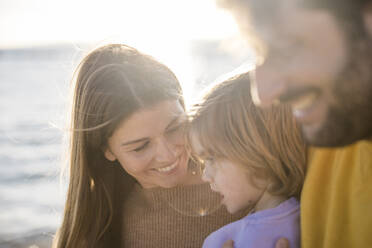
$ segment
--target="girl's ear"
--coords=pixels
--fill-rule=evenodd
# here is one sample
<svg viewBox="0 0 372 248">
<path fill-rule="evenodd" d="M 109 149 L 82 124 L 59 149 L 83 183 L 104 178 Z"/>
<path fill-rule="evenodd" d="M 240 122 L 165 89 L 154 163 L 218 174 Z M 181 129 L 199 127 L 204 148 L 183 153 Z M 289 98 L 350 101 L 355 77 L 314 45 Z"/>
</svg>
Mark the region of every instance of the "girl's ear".
<svg viewBox="0 0 372 248">
<path fill-rule="evenodd" d="M 110 161 L 112 162 L 116 160 L 116 156 L 111 152 L 109 148 L 105 148 L 104 153 L 105 158 Z"/>
</svg>

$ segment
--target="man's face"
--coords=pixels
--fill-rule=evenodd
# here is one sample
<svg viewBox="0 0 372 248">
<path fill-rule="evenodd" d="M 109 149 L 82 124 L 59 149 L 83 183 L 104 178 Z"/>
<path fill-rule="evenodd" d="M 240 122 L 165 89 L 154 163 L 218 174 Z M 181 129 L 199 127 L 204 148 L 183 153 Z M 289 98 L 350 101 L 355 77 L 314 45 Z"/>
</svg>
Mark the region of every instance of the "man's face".
<svg viewBox="0 0 372 248">
<path fill-rule="evenodd" d="M 282 0 L 275 15 L 267 18 L 272 20 L 261 21 L 253 19 L 253 24 L 256 32 L 267 49 L 264 62 L 256 71 L 256 79 L 251 92 L 257 103 L 264 106 L 279 102 L 291 103 L 294 115 L 302 125 L 303 133 L 310 144 L 320 146 L 340 146 L 349 144 L 361 139 L 372 137 L 372 47 L 369 39 L 351 37 L 342 25 L 346 25 L 326 10 L 314 9 L 308 9 L 300 6 L 297 0 Z M 244 19 L 239 19 L 243 33 L 246 25 L 242 23 Z M 244 16 L 241 11 L 240 16 Z"/>
</svg>

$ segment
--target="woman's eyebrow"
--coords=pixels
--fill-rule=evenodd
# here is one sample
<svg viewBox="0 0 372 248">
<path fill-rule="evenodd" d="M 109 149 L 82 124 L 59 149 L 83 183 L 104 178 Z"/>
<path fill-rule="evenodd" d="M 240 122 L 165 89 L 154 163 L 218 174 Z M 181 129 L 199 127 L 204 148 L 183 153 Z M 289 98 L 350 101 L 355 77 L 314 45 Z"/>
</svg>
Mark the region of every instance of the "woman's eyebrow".
<svg viewBox="0 0 372 248">
<path fill-rule="evenodd" d="M 124 146 L 134 144 L 136 143 L 145 141 L 149 139 L 150 138 L 145 137 L 143 138 L 142 138 L 126 142 L 121 144 L 121 146 Z M 169 123 L 166 128 L 166 130 L 179 120 L 179 119 L 184 118 L 186 117 L 182 115 L 178 116 L 177 116 L 172 119 Z"/>
<path fill-rule="evenodd" d="M 132 144 L 145 141 L 149 139 L 147 138 L 142 138 L 138 139 L 126 142 L 121 144 L 121 146 L 131 145 Z"/>
</svg>

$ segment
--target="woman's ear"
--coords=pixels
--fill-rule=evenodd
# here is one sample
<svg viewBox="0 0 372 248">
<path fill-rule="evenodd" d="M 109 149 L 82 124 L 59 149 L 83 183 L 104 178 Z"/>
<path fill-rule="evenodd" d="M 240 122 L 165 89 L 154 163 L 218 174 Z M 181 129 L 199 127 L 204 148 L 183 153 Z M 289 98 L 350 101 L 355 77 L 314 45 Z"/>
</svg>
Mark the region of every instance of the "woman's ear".
<svg viewBox="0 0 372 248">
<path fill-rule="evenodd" d="M 116 156 L 113 154 L 109 148 L 105 148 L 104 151 L 104 155 L 106 159 L 112 162 L 116 160 Z"/>
</svg>

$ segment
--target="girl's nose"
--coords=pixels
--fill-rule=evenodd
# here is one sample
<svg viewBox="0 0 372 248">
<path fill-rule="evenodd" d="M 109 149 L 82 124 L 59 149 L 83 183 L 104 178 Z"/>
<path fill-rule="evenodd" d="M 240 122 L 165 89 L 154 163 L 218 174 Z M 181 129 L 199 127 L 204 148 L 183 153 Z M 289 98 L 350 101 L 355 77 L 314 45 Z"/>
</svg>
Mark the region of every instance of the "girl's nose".
<svg viewBox="0 0 372 248">
<path fill-rule="evenodd" d="M 206 182 L 211 183 L 213 182 L 213 170 L 212 166 L 208 165 L 205 165 L 205 167 L 203 171 L 202 178 L 202 180 Z"/>
</svg>

